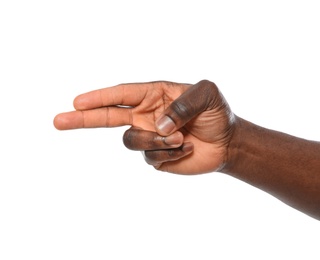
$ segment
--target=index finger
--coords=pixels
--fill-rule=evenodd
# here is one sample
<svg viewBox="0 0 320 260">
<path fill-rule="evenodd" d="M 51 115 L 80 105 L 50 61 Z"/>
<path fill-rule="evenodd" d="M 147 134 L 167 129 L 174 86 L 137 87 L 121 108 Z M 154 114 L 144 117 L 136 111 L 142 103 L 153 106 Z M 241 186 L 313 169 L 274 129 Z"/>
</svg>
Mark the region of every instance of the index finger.
<svg viewBox="0 0 320 260">
<path fill-rule="evenodd" d="M 76 110 L 86 110 L 91 109 L 108 106 L 122 105 L 125 106 L 135 106 L 141 103 L 145 96 L 147 92 L 148 87 L 147 83 L 133 83 L 129 84 L 123 84 L 111 87 L 109 87 L 92 91 L 82 94 L 76 97 L 73 104 Z"/>
</svg>

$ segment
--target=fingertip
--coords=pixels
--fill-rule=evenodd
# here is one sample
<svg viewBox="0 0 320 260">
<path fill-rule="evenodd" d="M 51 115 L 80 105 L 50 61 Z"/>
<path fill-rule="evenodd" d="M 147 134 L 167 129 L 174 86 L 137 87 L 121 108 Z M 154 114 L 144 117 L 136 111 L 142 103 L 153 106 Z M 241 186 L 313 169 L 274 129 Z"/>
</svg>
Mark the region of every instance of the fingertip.
<svg viewBox="0 0 320 260">
<path fill-rule="evenodd" d="M 82 128 L 83 126 L 83 122 L 82 113 L 79 111 L 72 111 L 74 112 L 69 112 L 61 113 L 55 116 L 53 123 L 56 129 L 60 130 L 64 130 Z"/>
<path fill-rule="evenodd" d="M 63 124 L 64 126 L 63 121 L 63 116 L 62 118 L 61 114 L 59 114 L 55 116 L 53 122 L 54 127 L 58 130 L 63 130 Z"/>
<path fill-rule="evenodd" d="M 92 91 L 78 95 L 74 100 L 73 103 L 74 108 L 77 110 L 86 110 L 101 107 L 103 106 L 103 103 L 100 90 L 94 90 L 96 91 Z"/>
<path fill-rule="evenodd" d="M 83 94 L 79 95 L 74 99 L 73 104 L 74 108 L 77 110 L 82 110 L 86 109 L 87 104 L 86 99 L 85 99 Z"/>
</svg>

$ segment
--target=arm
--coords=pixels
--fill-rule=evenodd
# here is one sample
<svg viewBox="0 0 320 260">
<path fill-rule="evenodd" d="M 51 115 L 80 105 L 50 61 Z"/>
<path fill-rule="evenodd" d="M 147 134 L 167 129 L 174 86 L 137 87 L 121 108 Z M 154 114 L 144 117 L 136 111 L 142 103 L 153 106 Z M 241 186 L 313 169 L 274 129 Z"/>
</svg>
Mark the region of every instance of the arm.
<svg viewBox="0 0 320 260">
<path fill-rule="evenodd" d="M 195 135 L 199 134 L 194 130 L 200 127 L 194 124 L 203 117 L 207 117 L 214 124 L 200 122 L 206 126 L 200 131 L 205 133 L 210 132 L 211 140 L 203 136 L 199 138 L 207 141 L 199 145 L 195 145 L 193 155 L 187 155 L 175 161 L 175 153 L 181 154 L 181 150 L 174 150 L 169 148 L 167 150 L 155 144 L 150 147 L 150 138 L 146 138 L 143 132 L 136 134 L 135 139 L 140 141 L 140 149 L 144 148 L 146 161 L 158 169 L 173 172 L 174 166 L 192 159 L 192 156 L 200 155 L 202 158 L 211 152 L 210 157 L 200 162 L 199 158 L 193 161 L 201 164 L 201 169 L 197 173 L 202 173 L 210 171 L 220 171 L 250 184 L 276 197 L 291 206 L 315 218 L 320 220 L 320 143 L 301 139 L 287 134 L 263 128 L 253 124 L 233 114 L 220 93 L 215 91 L 202 95 L 202 89 L 194 85 L 195 92 L 186 91 L 165 110 L 156 122 L 156 129 L 159 135 L 165 136 L 175 131 L 187 128 L 187 132 Z M 204 81 L 199 83 L 206 88 L 215 88 L 214 84 Z M 174 124 L 170 127 L 163 123 L 162 117 L 169 118 L 167 123 Z M 211 107 L 204 96 L 208 97 L 216 103 Z M 127 147 L 132 148 L 129 144 L 125 134 L 124 140 Z M 216 111 L 211 116 L 205 115 L 208 111 Z M 183 174 L 189 173 L 190 168 L 184 168 Z M 149 148 L 143 146 L 144 141 L 149 144 Z M 207 159 L 212 162 L 208 168 Z M 205 105 L 204 109 L 197 102 Z M 220 157 L 218 167 L 216 160 Z M 225 151 L 220 147 L 227 147 Z M 213 149 L 218 153 L 212 153 Z"/>
<path fill-rule="evenodd" d="M 222 171 L 223 172 L 244 181 L 269 193 L 291 206 L 315 218 L 320 220 L 320 143 L 306 140 L 295 137 L 279 132 L 263 128 L 237 117 L 235 124 L 235 129 L 228 150 L 228 159 Z"/>
<path fill-rule="evenodd" d="M 125 146 L 130 149 L 143 151 L 146 162 L 159 170 L 181 174 L 197 174 L 218 171 L 228 174 L 259 188 L 271 194 L 291 206 L 315 218 L 320 220 L 320 143 L 308 141 L 257 126 L 240 118 L 233 114 L 228 104 L 214 83 L 207 81 L 202 81 L 194 85 L 162 82 L 127 84 L 94 91 L 79 96 L 74 100 L 75 111 L 60 114 L 55 117 L 54 123 L 57 129 L 64 130 L 68 129 L 98 127 L 112 127 L 126 125 L 133 126 L 125 132 L 123 139 Z"/>
</svg>

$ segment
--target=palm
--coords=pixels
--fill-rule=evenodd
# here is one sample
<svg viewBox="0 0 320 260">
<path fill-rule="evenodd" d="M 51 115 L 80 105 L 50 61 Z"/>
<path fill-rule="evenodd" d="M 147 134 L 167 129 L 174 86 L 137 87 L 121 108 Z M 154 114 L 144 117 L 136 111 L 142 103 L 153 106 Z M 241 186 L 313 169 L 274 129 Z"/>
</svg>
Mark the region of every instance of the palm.
<svg viewBox="0 0 320 260">
<path fill-rule="evenodd" d="M 210 172 L 216 170 L 222 163 L 225 158 L 226 149 L 224 133 L 230 128 L 228 119 L 224 110 L 210 110 L 202 113 L 192 120 L 179 130 L 183 133 L 185 141 L 193 143 L 195 148 L 192 154 L 179 160 L 164 163 L 157 169 L 178 173 L 189 173 L 193 174 L 197 173 Z M 144 100 L 141 104 L 132 110 L 132 125 L 146 130 L 155 131 L 155 122 L 161 113 L 189 87 L 188 85 L 174 84 L 163 84 L 155 85 L 151 88 L 149 88 Z"/>
<path fill-rule="evenodd" d="M 55 126 L 59 129 L 68 129 L 98 127 L 112 127 L 126 125 L 131 125 L 146 130 L 155 131 L 155 121 L 166 108 L 191 86 L 187 84 L 179 84 L 167 82 L 155 82 L 153 83 L 131 84 L 126 84 L 94 91 L 83 94 L 79 96 L 75 99 L 74 104 L 76 111 L 60 114 L 55 119 Z M 224 159 L 225 154 L 224 133 L 228 128 L 228 120 L 221 120 L 221 118 L 226 118 L 225 111 L 216 109 L 203 112 L 179 129 L 184 135 L 185 141 L 194 143 L 194 152 L 190 155 L 176 161 L 168 162 L 162 164 L 159 169 L 177 173 L 196 173 L 212 171 L 217 169 Z M 215 120 L 218 116 L 219 120 Z"/>
</svg>

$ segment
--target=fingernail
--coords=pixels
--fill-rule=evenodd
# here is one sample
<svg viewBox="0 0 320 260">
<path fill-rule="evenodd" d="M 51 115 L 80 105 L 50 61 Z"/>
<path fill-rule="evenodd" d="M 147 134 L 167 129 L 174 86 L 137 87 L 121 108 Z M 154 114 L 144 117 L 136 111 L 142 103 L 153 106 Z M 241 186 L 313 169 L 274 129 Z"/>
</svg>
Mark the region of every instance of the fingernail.
<svg viewBox="0 0 320 260">
<path fill-rule="evenodd" d="M 156 123 L 156 125 L 158 129 L 161 134 L 166 134 L 166 135 L 171 133 L 174 129 L 175 128 L 175 124 L 171 118 L 167 116 L 163 116 L 163 117 L 159 119 Z"/>
<path fill-rule="evenodd" d="M 182 134 L 178 132 L 175 132 L 175 133 L 171 135 L 164 138 L 164 140 L 165 144 L 173 146 L 176 146 L 182 144 L 183 138 L 182 139 Z"/>
<path fill-rule="evenodd" d="M 194 147 L 193 143 L 189 142 L 187 142 L 183 144 L 182 149 L 183 151 L 188 153 L 189 152 L 193 151 Z"/>
</svg>

